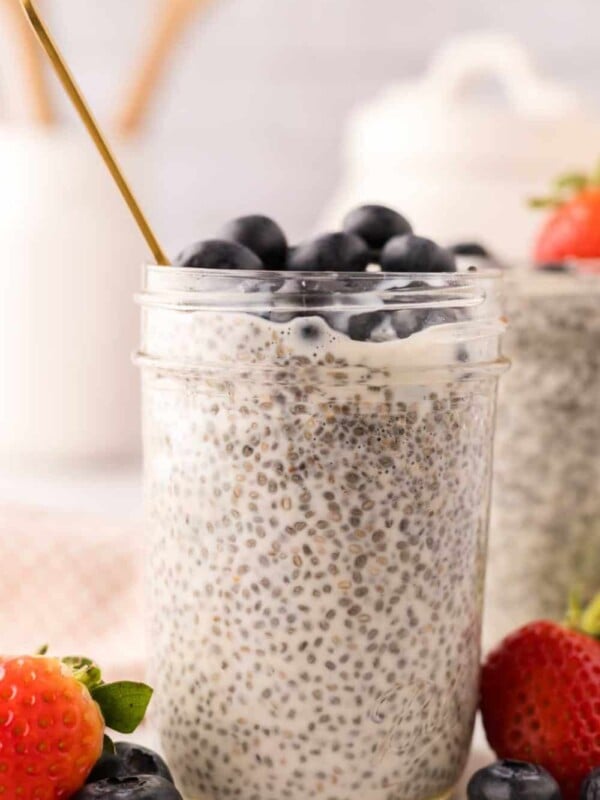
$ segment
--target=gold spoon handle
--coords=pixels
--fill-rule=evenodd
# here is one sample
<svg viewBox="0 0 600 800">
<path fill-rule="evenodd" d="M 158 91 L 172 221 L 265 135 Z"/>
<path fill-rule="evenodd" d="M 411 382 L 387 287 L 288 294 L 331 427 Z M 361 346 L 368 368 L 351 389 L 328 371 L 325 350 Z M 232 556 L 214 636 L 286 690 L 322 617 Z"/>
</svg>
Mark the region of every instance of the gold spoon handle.
<svg viewBox="0 0 600 800">
<path fill-rule="evenodd" d="M 108 144 L 51 36 L 40 16 L 32 0 L 20 0 L 36 35 L 47 54 L 58 77 L 111 174 L 132 214 L 158 265 L 169 265 L 170 263 L 151 228 Z"/>
</svg>

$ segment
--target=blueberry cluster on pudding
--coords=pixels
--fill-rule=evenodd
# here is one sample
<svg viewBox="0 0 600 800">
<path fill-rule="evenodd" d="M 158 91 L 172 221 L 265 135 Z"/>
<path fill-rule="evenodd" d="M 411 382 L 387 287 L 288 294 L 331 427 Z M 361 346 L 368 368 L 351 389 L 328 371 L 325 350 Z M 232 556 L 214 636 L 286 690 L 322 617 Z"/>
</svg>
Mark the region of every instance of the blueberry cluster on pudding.
<svg viewBox="0 0 600 800">
<path fill-rule="evenodd" d="M 427 290 L 436 286 L 435 275 L 456 273 L 458 264 L 466 269 L 478 269 L 495 265 L 486 250 L 476 243 L 466 243 L 444 248 L 428 238 L 415 234 L 408 220 L 396 211 L 381 205 L 363 205 L 346 214 L 340 231 L 322 234 L 293 246 L 289 245 L 285 233 L 275 221 L 264 215 L 252 215 L 236 218 L 224 226 L 216 238 L 200 241 L 185 249 L 176 259 L 176 266 L 213 270 L 240 271 L 241 282 L 244 271 L 264 271 L 276 273 L 269 285 L 273 297 L 266 299 L 260 316 L 273 322 L 287 323 L 298 317 L 315 317 L 302 329 L 308 339 L 316 339 L 322 331 L 322 324 L 357 341 L 381 342 L 407 337 L 430 326 L 458 322 L 466 318 L 465 311 L 450 302 L 435 308 L 413 308 L 416 293 L 420 292 L 423 307 L 428 305 Z M 362 273 L 380 274 L 387 279 L 386 287 L 404 291 L 405 307 L 392 306 L 391 300 L 376 295 L 377 281 L 366 282 L 355 278 Z M 335 293 L 327 303 L 319 275 L 339 275 Z M 246 277 L 240 285 L 246 292 L 257 292 L 265 284 Z M 361 294 L 370 294 L 372 303 L 366 308 L 359 298 Z M 429 280 L 415 279 L 415 274 L 429 273 Z M 462 360 L 466 360 L 465 348 L 456 348 Z M 351 307 L 354 299 L 362 308 L 353 313 Z M 391 284 L 390 277 L 397 276 L 397 282 Z"/>
<path fill-rule="evenodd" d="M 289 246 L 285 233 L 275 221 L 264 215 L 250 215 L 237 218 L 223 227 L 217 238 L 198 242 L 183 251 L 176 259 L 176 266 L 204 268 L 255 270 L 263 269 L 314 272 L 360 272 L 373 265 L 386 272 L 452 272 L 457 269 L 452 251 L 441 247 L 428 238 L 416 235 L 406 218 L 392 209 L 379 205 L 363 205 L 348 213 L 343 222 L 342 231 L 323 234 L 294 246 Z"/>
</svg>

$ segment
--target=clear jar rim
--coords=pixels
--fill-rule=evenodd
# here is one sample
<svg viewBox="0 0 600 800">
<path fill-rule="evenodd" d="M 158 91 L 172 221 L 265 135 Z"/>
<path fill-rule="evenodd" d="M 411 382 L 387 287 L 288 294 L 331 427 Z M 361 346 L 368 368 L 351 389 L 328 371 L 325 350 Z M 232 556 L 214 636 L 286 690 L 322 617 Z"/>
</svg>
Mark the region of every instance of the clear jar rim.
<svg viewBox="0 0 600 800">
<path fill-rule="evenodd" d="M 509 295 L 514 293 L 526 297 L 565 297 L 600 294 L 600 273 L 583 273 L 533 269 L 516 269 L 506 271 L 504 283 Z"/>
<path fill-rule="evenodd" d="M 351 277 L 366 280 L 379 277 L 405 277 L 411 280 L 420 279 L 445 277 L 450 279 L 460 277 L 468 277 L 472 279 L 493 278 L 502 278 L 505 270 L 495 267 L 488 267 L 471 271 L 437 272 L 387 272 L 378 270 L 344 271 L 307 271 L 285 270 L 256 270 L 222 269 L 187 267 L 172 265 L 167 267 L 147 262 L 143 267 L 144 271 L 162 273 L 166 272 L 184 274 L 213 275 L 238 278 L 241 276 L 266 279 L 270 276 L 287 277 L 299 277 L 309 279 Z"/>
<path fill-rule="evenodd" d="M 292 312 L 303 311 L 338 311 L 353 307 L 357 311 L 375 311 L 384 305 L 387 310 L 470 308 L 483 305 L 498 298 L 504 275 L 501 269 L 488 269 L 469 272 L 437 273 L 414 272 L 410 273 L 368 272 L 313 272 L 224 270 L 148 265 L 144 268 L 143 291 L 136 295 L 136 302 L 145 307 L 160 307 L 185 311 L 220 309 L 224 311 L 254 311 L 279 309 Z M 310 296 L 310 306 L 305 305 Z"/>
<path fill-rule="evenodd" d="M 144 274 L 144 290 L 136 297 L 142 308 L 142 346 L 136 362 L 156 372 L 190 375 L 227 374 L 241 380 L 249 370 L 259 371 L 265 381 L 289 365 L 290 348 L 302 325 L 320 319 L 329 333 L 319 347 L 309 346 L 310 353 L 300 344 L 298 367 L 332 381 L 339 369 L 358 368 L 357 376 L 369 370 L 392 371 L 396 380 L 410 380 L 426 374 L 438 380 L 442 374 L 466 376 L 489 374 L 506 367 L 500 351 L 500 340 L 506 326 L 503 311 L 502 272 L 483 270 L 476 272 L 402 274 L 313 272 L 309 273 L 193 269 L 148 266 Z M 220 325 L 220 337 L 241 335 L 264 336 L 271 343 L 280 337 L 280 345 L 271 354 L 273 358 L 254 358 L 252 351 L 226 347 L 219 357 L 221 339 L 205 348 Z M 350 334 L 350 321 L 359 318 L 358 324 L 382 326 L 382 338 L 364 338 Z M 464 358 L 457 356 L 461 346 L 471 348 Z M 248 325 L 240 325 L 239 315 L 247 319 Z"/>
</svg>

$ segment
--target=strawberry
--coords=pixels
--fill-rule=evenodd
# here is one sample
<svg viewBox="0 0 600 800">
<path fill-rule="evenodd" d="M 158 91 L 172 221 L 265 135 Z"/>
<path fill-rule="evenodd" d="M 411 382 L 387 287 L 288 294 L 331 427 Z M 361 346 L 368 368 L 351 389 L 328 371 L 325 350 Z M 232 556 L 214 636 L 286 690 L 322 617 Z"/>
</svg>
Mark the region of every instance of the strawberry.
<svg viewBox="0 0 600 800">
<path fill-rule="evenodd" d="M 534 248 L 533 259 L 538 265 L 575 260 L 579 271 L 600 272 L 599 262 L 589 263 L 600 258 L 600 169 L 592 176 L 577 173 L 563 176 L 555 182 L 555 193 L 552 197 L 535 199 L 530 203 L 535 207 L 553 209 L 538 235 Z"/>
<path fill-rule="evenodd" d="M 600 642 L 595 638 L 600 632 L 600 595 L 583 615 L 574 605 L 568 626 L 544 620 L 526 625 L 507 637 L 489 656 L 482 669 L 481 708 L 485 730 L 490 745 L 499 757 L 536 763 L 547 769 L 560 785 L 564 800 L 576 800 L 581 783 L 589 772 L 600 764 Z"/>
<path fill-rule="evenodd" d="M 102 682 L 99 668 L 88 659 L 73 657 L 61 660 L 43 655 L 7 657 L 0 658 L 0 797 L 6 800 L 57 800 L 70 797 L 81 788 L 105 746 L 111 747 L 104 733 L 106 724 L 122 732 L 132 732 L 143 716 L 151 695 L 150 687 L 126 682 L 110 684 Z"/>
</svg>

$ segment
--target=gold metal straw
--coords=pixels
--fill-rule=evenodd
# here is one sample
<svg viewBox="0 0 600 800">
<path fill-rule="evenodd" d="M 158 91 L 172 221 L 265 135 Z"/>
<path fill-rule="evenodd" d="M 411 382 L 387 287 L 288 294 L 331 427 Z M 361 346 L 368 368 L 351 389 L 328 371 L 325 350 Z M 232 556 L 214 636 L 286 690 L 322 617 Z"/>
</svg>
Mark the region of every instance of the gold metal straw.
<svg viewBox="0 0 600 800">
<path fill-rule="evenodd" d="M 170 263 L 151 228 L 109 146 L 71 74 L 64 60 L 40 16 L 32 0 L 20 0 L 35 33 L 48 56 L 57 75 L 117 185 L 153 255 L 157 264 L 166 266 Z"/>
</svg>

